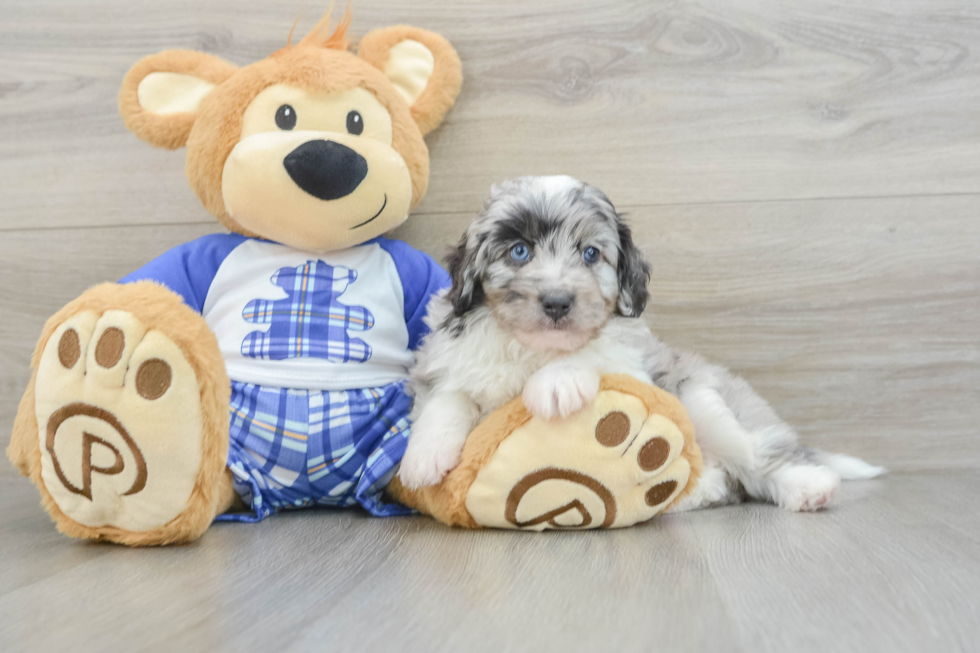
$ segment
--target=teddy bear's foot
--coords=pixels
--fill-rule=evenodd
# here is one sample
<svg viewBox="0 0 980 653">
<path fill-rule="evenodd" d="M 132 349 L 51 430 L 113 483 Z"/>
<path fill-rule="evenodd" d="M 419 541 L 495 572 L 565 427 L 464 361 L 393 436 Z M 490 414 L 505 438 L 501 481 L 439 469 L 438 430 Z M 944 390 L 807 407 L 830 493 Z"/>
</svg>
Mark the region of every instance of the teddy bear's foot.
<svg viewBox="0 0 980 653">
<path fill-rule="evenodd" d="M 653 414 L 637 396 L 606 388 L 592 404 L 569 418 L 546 421 L 534 418 L 518 428 L 500 444 L 493 456 L 479 472 L 466 497 L 466 509 L 478 525 L 531 530 L 605 528 L 628 526 L 650 518 L 667 508 L 686 487 L 692 470 L 689 460 L 684 456 L 685 438 L 675 423 L 663 415 Z"/>
<path fill-rule="evenodd" d="M 38 463 L 31 473 L 60 529 L 70 535 L 138 544 L 156 544 L 194 539 L 231 497 L 230 478 L 223 468 L 227 450 L 227 430 L 223 442 L 215 437 L 214 392 L 200 383 L 201 360 L 197 371 L 183 348 L 168 335 L 126 310 L 81 310 L 56 325 L 40 355 L 33 389 Z"/>
</svg>

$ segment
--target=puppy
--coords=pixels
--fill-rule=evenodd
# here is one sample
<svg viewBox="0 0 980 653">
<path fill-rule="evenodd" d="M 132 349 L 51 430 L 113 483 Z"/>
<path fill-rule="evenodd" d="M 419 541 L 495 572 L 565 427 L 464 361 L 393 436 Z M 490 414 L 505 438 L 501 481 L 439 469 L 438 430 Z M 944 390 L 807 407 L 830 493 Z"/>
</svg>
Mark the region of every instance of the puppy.
<svg viewBox="0 0 980 653">
<path fill-rule="evenodd" d="M 630 230 L 607 197 L 597 189 L 567 176 L 518 178 L 493 188 L 479 215 L 468 228 L 448 263 L 453 285 L 430 302 L 427 321 L 432 331 L 419 352 L 408 386 L 415 397 L 412 432 L 398 476 L 410 488 L 436 484 L 458 464 L 467 434 L 486 416 L 519 394 L 532 414 L 546 419 L 573 414 L 596 397 L 602 373 L 625 373 L 674 393 L 688 410 L 706 466 L 698 487 L 675 508 L 682 510 L 741 501 L 745 497 L 772 502 L 793 511 L 813 511 L 828 505 L 843 478 L 871 478 L 885 471 L 857 459 L 801 446 L 796 434 L 744 380 L 692 353 L 675 350 L 653 336 L 640 316 L 646 303 L 649 266 L 633 243 Z"/>
</svg>

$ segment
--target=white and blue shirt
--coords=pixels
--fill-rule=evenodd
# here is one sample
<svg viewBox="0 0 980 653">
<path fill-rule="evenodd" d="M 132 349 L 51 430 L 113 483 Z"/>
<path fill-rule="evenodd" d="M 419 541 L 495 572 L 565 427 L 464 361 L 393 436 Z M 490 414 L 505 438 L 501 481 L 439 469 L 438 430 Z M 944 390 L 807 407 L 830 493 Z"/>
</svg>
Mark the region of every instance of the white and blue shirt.
<svg viewBox="0 0 980 653">
<path fill-rule="evenodd" d="M 430 297 L 451 284 L 447 273 L 427 255 L 404 243 L 380 237 L 349 249 L 321 254 L 313 254 L 268 241 L 231 234 L 212 234 L 176 247 L 120 281 L 155 280 L 180 295 L 188 306 L 200 313 L 216 336 L 231 380 L 283 388 L 338 390 L 378 387 L 405 379 L 421 340 L 428 330 L 423 322 Z"/>
</svg>

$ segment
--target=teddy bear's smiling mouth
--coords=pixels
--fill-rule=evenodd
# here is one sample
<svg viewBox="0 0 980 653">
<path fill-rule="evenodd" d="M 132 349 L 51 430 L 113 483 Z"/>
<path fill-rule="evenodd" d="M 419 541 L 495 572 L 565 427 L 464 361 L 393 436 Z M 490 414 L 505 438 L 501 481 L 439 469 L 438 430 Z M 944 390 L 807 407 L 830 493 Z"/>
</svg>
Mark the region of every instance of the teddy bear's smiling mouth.
<svg viewBox="0 0 980 653">
<path fill-rule="evenodd" d="M 369 219 L 350 228 L 349 230 L 353 230 L 366 225 L 376 219 L 383 212 L 386 207 L 387 201 L 387 195 L 385 192 L 384 196 L 384 200 L 382 206 L 376 214 Z"/>
</svg>

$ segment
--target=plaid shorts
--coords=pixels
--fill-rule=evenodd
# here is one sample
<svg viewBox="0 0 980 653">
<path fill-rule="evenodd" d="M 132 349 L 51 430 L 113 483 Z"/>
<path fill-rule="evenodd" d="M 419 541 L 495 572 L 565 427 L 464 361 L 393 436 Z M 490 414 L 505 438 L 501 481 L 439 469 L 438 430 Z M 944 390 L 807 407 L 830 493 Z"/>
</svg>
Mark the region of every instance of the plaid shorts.
<svg viewBox="0 0 980 653">
<path fill-rule="evenodd" d="M 237 491 L 252 512 L 219 514 L 216 520 L 256 522 L 281 509 L 299 508 L 317 505 L 340 507 L 360 505 L 376 516 L 411 514 L 411 510 L 401 505 L 383 502 L 382 495 L 404 453 L 410 430 L 408 417 L 412 399 L 405 393 L 402 382 L 361 390 L 322 391 L 285 389 L 232 382 L 229 463 Z"/>
</svg>

